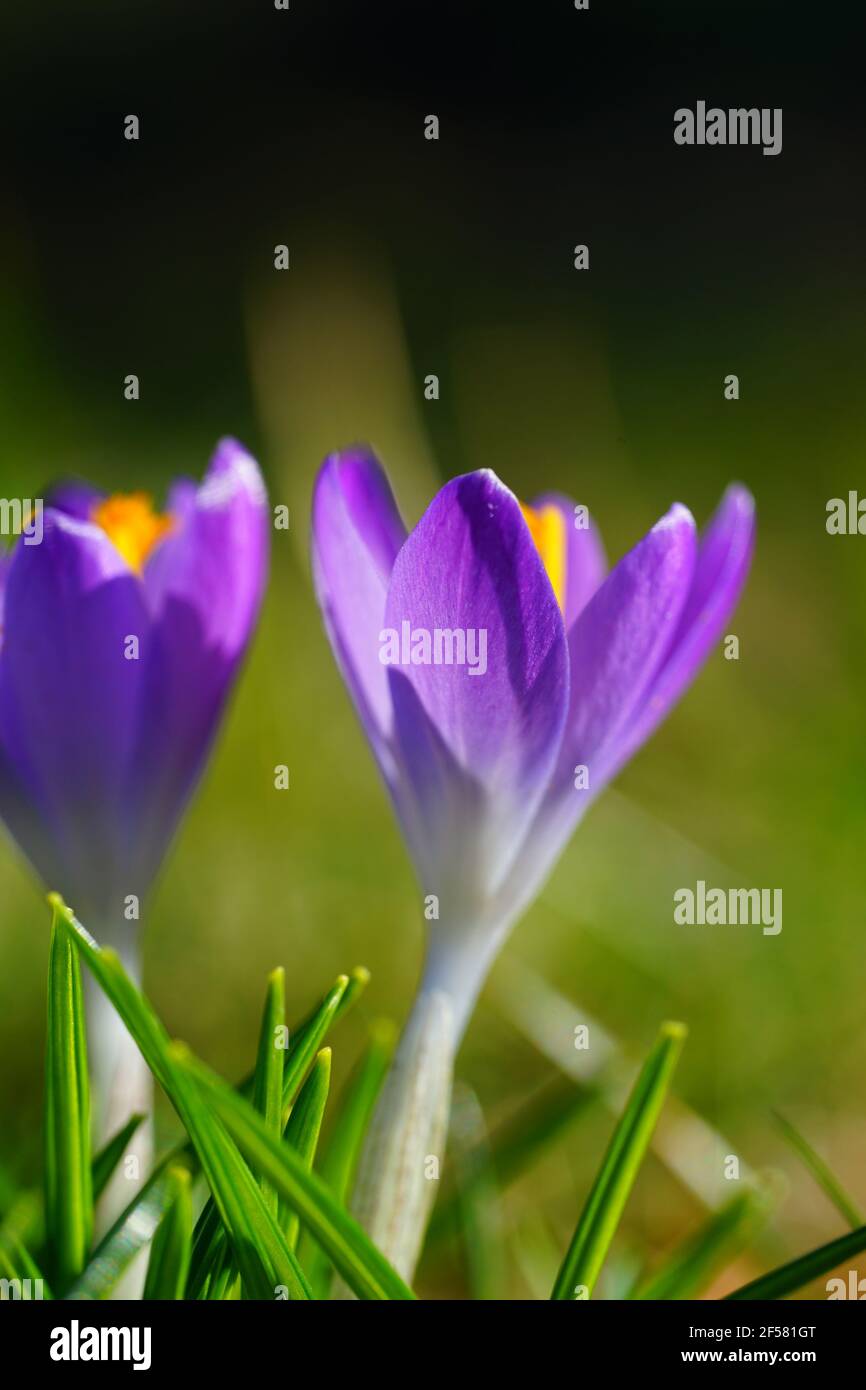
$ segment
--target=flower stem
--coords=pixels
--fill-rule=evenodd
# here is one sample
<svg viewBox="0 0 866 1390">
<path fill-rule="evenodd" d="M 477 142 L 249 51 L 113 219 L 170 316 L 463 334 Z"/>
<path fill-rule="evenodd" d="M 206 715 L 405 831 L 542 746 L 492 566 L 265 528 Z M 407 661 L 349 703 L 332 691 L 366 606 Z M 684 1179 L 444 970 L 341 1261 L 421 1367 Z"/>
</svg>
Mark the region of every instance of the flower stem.
<svg viewBox="0 0 866 1390">
<path fill-rule="evenodd" d="M 361 1155 L 352 1204 L 354 1214 L 374 1242 L 408 1283 L 413 1277 L 439 1181 L 447 1131 L 456 1039 L 454 1010 L 450 996 L 440 989 L 422 987 L 417 997 L 374 1112 Z"/>
</svg>

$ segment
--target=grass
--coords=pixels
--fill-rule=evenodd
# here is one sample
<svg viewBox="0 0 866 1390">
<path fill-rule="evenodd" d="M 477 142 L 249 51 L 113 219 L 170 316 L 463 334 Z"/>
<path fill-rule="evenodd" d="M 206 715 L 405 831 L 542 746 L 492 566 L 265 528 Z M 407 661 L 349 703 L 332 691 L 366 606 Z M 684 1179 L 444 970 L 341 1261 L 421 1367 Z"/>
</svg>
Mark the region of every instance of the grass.
<svg viewBox="0 0 866 1390">
<path fill-rule="evenodd" d="M 25 1296 L 26 1281 L 41 1280 L 45 1298 L 109 1299 L 135 1256 L 149 1246 L 143 1297 L 147 1300 L 219 1299 L 304 1300 L 329 1297 L 335 1275 L 360 1299 L 411 1301 L 416 1295 L 354 1220 L 347 1206 L 360 1147 L 395 1045 L 394 1028 L 378 1020 L 336 1106 L 327 1144 L 319 1141 L 331 1101 L 332 1046 L 321 1045 L 367 987 L 367 971 L 340 976 L 295 1030 L 286 1027 L 284 973 L 276 969 L 267 978 L 255 1067 L 235 1088 L 168 1031 L 114 954 L 98 945 L 56 894 L 50 897 L 53 915 L 49 954 L 42 1208 L 20 1229 L 29 1193 L 6 1188 L 0 1230 L 0 1292 L 4 1298 Z M 454 1190 L 445 1196 L 429 1239 L 432 1250 L 455 1224 L 467 1235 L 471 1288 L 479 1299 L 501 1297 L 509 1251 L 502 1214 L 502 1188 L 557 1147 L 564 1129 L 586 1110 L 591 1091 L 555 1087 L 513 1118 L 504 1134 L 488 1135 L 477 1098 L 464 1090 L 455 1108 Z M 184 1127 L 185 1141 L 159 1156 L 153 1171 L 108 1232 L 94 1241 L 94 1201 L 104 1190 L 141 1118 L 136 1115 L 98 1154 L 91 1156 L 86 1030 L 82 1000 L 82 966 L 91 972 L 121 1017 Z M 680 1023 L 665 1023 L 621 1109 L 550 1293 L 554 1300 L 590 1300 L 599 1286 L 670 1087 L 687 1031 Z M 695 1298 L 748 1246 L 774 1210 L 770 1188 L 745 1186 L 636 1284 L 631 1296 L 644 1300 Z M 857 1228 L 766 1273 L 726 1295 L 735 1300 L 786 1298 L 866 1249 L 866 1226 Z M 844 1215 L 856 1210 L 823 1162 L 788 1125 L 788 1136 Z"/>
</svg>

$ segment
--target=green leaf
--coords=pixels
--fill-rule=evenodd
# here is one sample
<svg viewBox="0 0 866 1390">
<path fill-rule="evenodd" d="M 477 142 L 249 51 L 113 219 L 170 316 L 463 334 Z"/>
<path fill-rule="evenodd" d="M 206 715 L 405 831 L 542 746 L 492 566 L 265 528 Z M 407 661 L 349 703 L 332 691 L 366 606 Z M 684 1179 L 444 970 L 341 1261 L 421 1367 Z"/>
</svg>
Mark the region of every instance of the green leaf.
<svg viewBox="0 0 866 1390">
<path fill-rule="evenodd" d="M 726 1296 L 726 1300 L 752 1301 L 781 1299 L 803 1287 L 812 1281 L 862 1252 L 866 1247 L 866 1225 L 857 1229 L 794 1260 L 755 1280 Z"/>
<path fill-rule="evenodd" d="M 290 1033 L 289 1044 L 283 1063 L 281 1133 L 284 1128 L 305 1076 L 314 1060 L 320 1044 L 333 1024 L 359 996 L 369 977 L 367 972 L 359 968 L 351 976 L 341 975 L 302 1023 Z M 205 1205 L 195 1228 L 192 1263 L 189 1284 L 189 1297 L 196 1299 L 222 1298 L 227 1285 L 226 1276 L 230 1266 L 218 1211 L 212 1201 Z M 251 1099 L 255 1093 L 257 1076 L 255 1072 L 241 1084 L 240 1092 Z M 345 998 L 352 996 L 348 1005 Z"/>
<path fill-rule="evenodd" d="M 199 1167 L 193 1151 L 180 1149 L 171 1153 L 161 1161 L 100 1242 L 91 1257 L 86 1268 L 67 1295 L 68 1299 L 97 1301 L 107 1299 L 130 1263 L 152 1238 L 161 1221 L 172 1192 L 169 1173 L 173 1167 L 185 1162 L 190 1173 Z"/>
<path fill-rule="evenodd" d="M 55 894 L 50 899 L 70 929 L 76 947 L 113 1004 L 178 1113 L 195 1148 L 223 1223 L 227 1227 L 247 1294 L 258 1299 L 274 1299 L 277 1290 L 286 1289 L 290 1298 L 309 1298 L 310 1287 L 272 1213 L 266 1205 L 257 1182 L 225 1130 L 202 1099 L 186 1068 L 177 1063 L 182 1050 L 170 1041 L 166 1031 L 144 996 L 134 987 L 115 952 L 100 948 Z"/>
<path fill-rule="evenodd" d="M 771 1210 L 772 1200 L 769 1191 L 762 1189 L 747 1189 L 730 1200 L 672 1253 L 649 1279 L 641 1285 L 634 1296 L 639 1300 L 679 1300 L 690 1299 L 703 1290 L 719 1270 L 748 1245 Z"/>
<path fill-rule="evenodd" d="M 269 978 L 261 1024 L 258 1054 L 253 1085 L 253 1103 L 272 1133 L 278 1137 L 282 1133 L 283 1079 L 285 1048 L 285 971 L 280 967 L 273 971 Z M 278 1208 L 277 1193 L 264 1179 L 261 1185 L 266 1204 L 276 1216 Z"/>
<path fill-rule="evenodd" d="M 185 1167 L 174 1166 L 167 1170 L 166 1178 L 168 1191 L 166 1209 L 153 1238 L 143 1300 L 183 1300 L 190 1260 L 193 1226 L 190 1172 Z"/>
<path fill-rule="evenodd" d="M 291 1146 L 308 1170 L 312 1169 L 330 1086 L 331 1064 L 331 1049 L 327 1048 L 321 1050 L 291 1112 L 285 1132 L 285 1142 Z M 282 1212 L 281 1221 L 290 1248 L 296 1250 L 300 1224 L 296 1212 Z"/>
<path fill-rule="evenodd" d="M 794 1125 L 779 1113 L 774 1111 L 774 1117 L 785 1138 L 800 1158 L 818 1184 L 849 1226 L 856 1228 L 864 1224 L 864 1219 L 856 1205 L 848 1195 L 827 1164 Z"/>
<path fill-rule="evenodd" d="M 44 1193 L 41 1189 L 29 1188 L 20 1190 L 8 1207 L 0 1224 L 0 1241 L 6 1239 L 32 1249 L 41 1249 L 45 1242 L 45 1208 Z M 91 1163 L 91 1178 L 94 1205 L 102 1193 L 136 1129 L 144 1117 L 137 1114 L 93 1156 Z"/>
<path fill-rule="evenodd" d="M 368 1046 L 356 1065 L 345 1087 L 341 1105 L 316 1170 L 341 1206 L 345 1206 L 353 1183 L 363 1141 L 383 1082 L 389 1068 L 396 1044 L 397 1030 L 391 1020 L 379 1020 L 371 1026 Z M 326 1298 L 330 1287 L 333 1267 L 327 1253 L 305 1229 L 301 1234 L 299 1250 L 301 1263 L 307 1273 L 316 1298 Z"/>
<path fill-rule="evenodd" d="M 145 1118 L 144 1114 L 134 1114 L 126 1123 L 103 1147 L 94 1157 L 91 1165 L 93 1196 L 94 1203 L 105 1189 L 115 1169 L 123 1156 L 134 1133 Z"/>
<path fill-rule="evenodd" d="M 45 1215 L 54 1281 L 61 1292 L 73 1282 L 85 1265 L 93 1228 L 93 1205 L 90 1154 L 90 1104 L 82 988 L 79 962 L 64 918 L 55 905 L 49 954 L 45 1110 Z"/>
<path fill-rule="evenodd" d="M 371 977 L 370 972 L 366 967 L 358 966 L 349 973 L 347 986 L 339 1002 L 336 1014 L 336 1021 L 341 1020 L 345 1015 L 356 1003 L 368 986 Z"/>
<path fill-rule="evenodd" d="M 687 1031 L 681 1023 L 667 1023 L 662 1026 L 657 1040 L 634 1085 L 581 1215 L 552 1292 L 552 1298 L 562 1301 L 590 1297 L 645 1154 Z"/>
<path fill-rule="evenodd" d="M 275 1141 L 258 1115 L 250 1105 L 188 1054 L 176 1057 L 178 1065 L 184 1067 L 206 1095 L 208 1104 L 220 1117 L 255 1170 L 269 1178 L 284 1201 L 296 1211 L 301 1220 L 326 1250 L 335 1266 L 351 1289 L 362 1299 L 410 1299 L 415 1296 L 354 1220 L 336 1201 L 318 1175 L 307 1170 L 302 1161 L 289 1145 Z"/>
<path fill-rule="evenodd" d="M 341 974 L 313 1012 L 296 1031 L 290 1043 L 284 1066 L 283 1095 L 283 1129 L 288 1119 L 290 1110 L 297 1096 L 304 1078 L 315 1058 L 324 1039 L 333 1023 L 346 1012 L 346 996 L 352 993 L 352 979 Z M 363 985 L 356 981 L 354 994 L 356 998 Z"/>
<path fill-rule="evenodd" d="M 192 1173 L 198 1171 L 198 1160 L 191 1143 L 181 1143 L 170 1152 L 135 1196 L 96 1249 L 82 1277 L 75 1285 L 74 1296 L 83 1299 L 105 1299 L 133 1258 L 150 1240 L 162 1213 L 164 1202 L 164 1175 L 167 1165 L 180 1162 L 186 1164 Z M 348 984 L 331 1016 L 332 1024 L 336 1016 L 341 1019 L 363 990 L 369 974 L 362 967 L 351 973 Z M 253 1078 L 251 1074 L 240 1086 L 251 1090 Z M 219 1227 L 219 1217 L 214 1208 L 215 1222 Z"/>
</svg>

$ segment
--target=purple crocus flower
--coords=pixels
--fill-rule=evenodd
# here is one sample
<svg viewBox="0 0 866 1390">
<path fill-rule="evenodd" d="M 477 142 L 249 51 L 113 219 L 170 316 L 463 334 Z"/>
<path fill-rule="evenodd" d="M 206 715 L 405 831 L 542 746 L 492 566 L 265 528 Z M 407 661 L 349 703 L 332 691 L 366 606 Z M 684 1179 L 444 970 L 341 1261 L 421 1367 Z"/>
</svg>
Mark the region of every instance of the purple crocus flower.
<svg viewBox="0 0 866 1390">
<path fill-rule="evenodd" d="M 436 1185 L 425 1178 L 428 1162 L 444 1150 L 454 1052 L 488 968 L 508 929 L 533 898 L 592 800 L 653 731 L 696 673 L 732 613 L 749 568 L 754 532 L 753 500 L 741 486 L 730 487 L 701 539 L 688 510 L 677 503 L 608 574 L 597 534 L 568 499 L 551 493 L 525 508 L 489 469 L 459 477 L 444 486 L 408 535 L 384 474 L 372 454 L 360 447 L 329 457 L 319 475 L 313 505 L 313 560 L 316 587 L 333 649 L 387 784 L 423 889 L 431 929 L 424 977 L 366 1138 L 353 1198 L 356 1216 L 406 1279 L 412 1276 Z"/>
<path fill-rule="evenodd" d="M 107 940 L 122 932 L 129 898 L 146 893 L 199 777 L 258 612 L 267 570 L 268 524 L 265 488 L 255 461 L 233 440 L 220 442 L 202 485 L 180 480 L 171 490 L 166 516 L 157 515 L 144 495 L 106 497 L 84 484 L 61 484 L 44 501 L 42 543 L 29 545 L 22 539 L 0 565 L 0 815 L 46 886 L 60 890 Z"/>
<path fill-rule="evenodd" d="M 425 895 L 436 895 L 440 915 L 431 927 L 426 982 L 449 993 L 463 1021 L 505 932 L 536 894 L 589 804 L 660 723 L 695 675 L 732 613 L 748 571 L 754 536 L 754 503 L 743 486 L 730 486 L 702 538 L 688 510 L 677 503 L 608 574 L 598 534 L 568 498 L 544 494 L 526 508 L 489 469 L 454 478 L 441 489 L 416 527 L 407 534 L 384 473 L 372 453 L 357 447 L 327 458 L 318 478 L 312 510 L 315 583 L 333 649 L 387 784 Z"/>
</svg>

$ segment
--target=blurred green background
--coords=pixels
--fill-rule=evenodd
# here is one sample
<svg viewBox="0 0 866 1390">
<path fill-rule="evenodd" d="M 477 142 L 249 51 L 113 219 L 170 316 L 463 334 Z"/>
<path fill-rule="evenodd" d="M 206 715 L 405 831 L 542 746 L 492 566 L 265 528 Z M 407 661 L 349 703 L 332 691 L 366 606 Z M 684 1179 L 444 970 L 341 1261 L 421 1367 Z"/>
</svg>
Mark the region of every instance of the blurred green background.
<svg viewBox="0 0 866 1390">
<path fill-rule="evenodd" d="M 336 1081 L 345 1076 L 373 1016 L 405 1016 L 424 952 L 417 890 L 389 806 L 330 655 L 311 592 L 306 550 L 310 492 L 318 461 L 333 448 L 363 438 L 379 449 L 410 522 L 449 475 L 491 465 L 522 498 L 555 486 L 590 506 L 615 560 L 678 498 L 705 521 L 729 479 L 741 478 L 757 495 L 759 538 L 752 578 L 730 629 L 741 638 L 738 663 L 716 654 L 678 709 L 586 819 L 540 899 L 515 931 L 475 1015 L 458 1067 L 494 1125 L 558 1070 L 537 1041 L 554 1016 L 535 995 L 539 977 L 569 1002 L 547 1050 L 573 1062 L 570 1020 L 596 1019 L 631 1058 L 643 1053 L 664 1016 L 690 1025 L 676 1091 L 724 1140 L 704 1136 L 691 1163 L 714 1182 L 724 1153 L 789 1172 L 789 1193 L 756 1254 L 726 1276 L 726 1285 L 840 1232 L 840 1219 L 791 1157 L 770 1118 L 774 1107 L 793 1118 L 865 1203 L 864 887 L 865 540 L 826 535 L 826 500 L 864 485 L 863 132 L 843 34 L 802 28 L 790 6 L 697 16 L 684 4 L 577 13 L 568 6 L 437 8 L 435 15 L 294 0 L 289 14 L 224 4 L 79 6 L 75 22 L 21 9 L 4 17 L 3 47 L 14 71 L 3 96 L 8 155 L 0 228 L 0 496 L 35 496 L 53 476 L 78 472 L 106 488 L 163 490 L 176 473 L 202 473 L 217 436 L 235 433 L 260 457 L 274 501 L 290 505 L 291 531 L 274 533 L 272 579 L 260 630 L 210 767 L 146 911 L 145 985 L 169 1027 L 232 1077 L 250 1064 L 266 971 L 284 962 L 293 1014 L 300 1015 L 338 972 L 363 962 L 374 974 L 363 1005 L 335 1038 Z M 0 1159 L 22 1173 L 38 1150 L 48 915 L 29 873 L 6 842 L 0 846 Z M 509 1194 L 510 1294 L 530 1293 L 566 1240 L 611 1125 L 600 1107 Z M 696 101 L 784 107 L 784 153 L 674 147 L 672 110 Z M 700 1218 L 695 1196 L 656 1158 L 643 1171 L 616 1246 L 620 1260 L 663 1250 Z M 671 895 L 701 877 L 711 884 L 783 889 L 784 929 L 675 926 Z M 426 1292 L 462 1292 L 465 1276 L 458 1253 L 423 1274 Z M 123 401 L 125 373 L 140 374 L 141 401 Z M 142 119 L 138 145 L 121 138 L 127 112 Z M 572 269 L 574 244 L 590 245 L 590 271 Z M 290 765 L 291 790 L 273 790 L 274 764 Z M 274 244 L 289 244 L 291 270 L 273 270 Z M 423 140 L 424 115 L 441 117 L 439 143 Z M 426 374 L 440 375 L 441 399 L 424 401 Z M 728 372 L 740 376 L 740 401 L 722 397 Z"/>
</svg>

